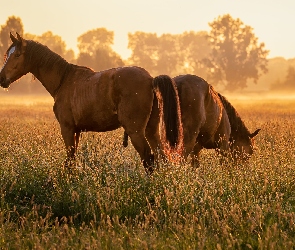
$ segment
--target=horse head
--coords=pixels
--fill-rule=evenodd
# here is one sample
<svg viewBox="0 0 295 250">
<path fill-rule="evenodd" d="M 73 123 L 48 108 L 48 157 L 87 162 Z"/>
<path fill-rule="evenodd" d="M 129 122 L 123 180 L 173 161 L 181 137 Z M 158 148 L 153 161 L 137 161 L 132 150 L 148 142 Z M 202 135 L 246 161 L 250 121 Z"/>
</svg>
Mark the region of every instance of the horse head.
<svg viewBox="0 0 295 250">
<path fill-rule="evenodd" d="M 234 138 L 236 139 L 231 138 L 230 145 L 230 149 L 232 156 L 232 157 L 235 161 L 239 161 L 246 162 L 251 156 L 253 154 L 255 142 L 254 141 L 255 136 L 259 133 L 260 129 L 257 129 L 255 132 L 245 135 Z"/>
<path fill-rule="evenodd" d="M 0 71 L 0 86 L 4 88 L 8 88 L 12 82 L 16 81 L 18 79 L 27 73 L 29 72 L 25 70 L 25 54 L 27 42 L 17 33 L 17 37 L 14 37 L 10 32 L 10 37 L 12 42 L 11 46 L 8 48 L 4 56 L 4 64 L 1 70 Z"/>
</svg>

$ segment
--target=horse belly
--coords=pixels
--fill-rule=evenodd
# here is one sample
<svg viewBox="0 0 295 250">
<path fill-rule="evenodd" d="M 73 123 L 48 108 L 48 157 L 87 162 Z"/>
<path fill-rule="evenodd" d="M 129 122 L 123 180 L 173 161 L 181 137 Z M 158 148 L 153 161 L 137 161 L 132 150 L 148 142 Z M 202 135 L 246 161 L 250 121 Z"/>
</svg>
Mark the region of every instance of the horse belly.
<svg viewBox="0 0 295 250">
<path fill-rule="evenodd" d="M 104 115 L 101 114 L 97 116 L 89 116 L 81 117 L 81 118 L 76 125 L 79 129 L 80 130 L 84 131 L 103 132 L 114 130 L 120 127 L 120 123 L 119 123 L 117 114 L 110 115 L 112 114 Z"/>
<path fill-rule="evenodd" d="M 204 148 L 209 149 L 215 149 L 216 147 L 216 143 L 213 136 L 207 133 L 200 133 L 197 138 L 197 142 Z"/>
<path fill-rule="evenodd" d="M 112 99 L 109 94 L 109 87 L 111 86 L 106 85 L 101 88 L 99 88 L 98 84 L 88 83 L 84 83 L 82 88 L 77 89 L 74 95 L 72 103 L 72 108 L 75 124 L 77 128 L 83 131 L 87 131 L 102 132 L 113 130 L 119 128 L 120 126 L 118 119 L 117 111 Z"/>
</svg>

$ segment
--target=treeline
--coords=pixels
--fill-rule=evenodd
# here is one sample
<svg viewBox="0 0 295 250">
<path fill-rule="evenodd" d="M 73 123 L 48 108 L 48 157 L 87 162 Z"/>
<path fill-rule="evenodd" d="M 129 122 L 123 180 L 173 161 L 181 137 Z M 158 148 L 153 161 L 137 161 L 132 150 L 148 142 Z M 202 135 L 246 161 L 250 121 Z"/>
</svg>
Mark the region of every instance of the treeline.
<svg viewBox="0 0 295 250">
<path fill-rule="evenodd" d="M 252 90 L 282 92 L 295 91 L 295 59 L 289 60 L 282 58 L 267 59 L 268 51 L 263 43 L 259 43 L 251 27 L 246 25 L 239 19 L 234 19 L 228 14 L 217 18 L 208 24 L 212 30 L 208 32 L 202 31 L 192 31 L 179 34 L 164 34 L 159 36 L 155 33 L 136 32 L 128 34 L 128 47 L 131 51 L 131 56 L 125 61 L 112 48 L 114 41 L 114 32 L 103 28 L 97 28 L 86 32 L 77 38 L 79 52 L 76 56 L 74 51 L 66 48 L 66 44 L 61 37 L 48 31 L 39 36 L 24 32 L 24 27 L 20 18 L 13 16 L 9 17 L 5 24 L 1 25 L 0 34 L 0 55 L 2 59 L 10 43 L 9 32 L 17 32 L 27 39 L 35 40 L 47 46 L 71 63 L 87 66 L 97 71 L 128 65 L 135 65 L 143 67 L 154 76 L 165 74 L 172 76 L 189 73 L 198 75 L 209 81 L 215 88 L 230 91 Z M 16 83 L 12 84 L 12 89 L 14 93 L 26 94 L 31 93 L 46 93 L 43 87 L 37 80 L 32 82 L 32 76 L 26 76 Z"/>
</svg>

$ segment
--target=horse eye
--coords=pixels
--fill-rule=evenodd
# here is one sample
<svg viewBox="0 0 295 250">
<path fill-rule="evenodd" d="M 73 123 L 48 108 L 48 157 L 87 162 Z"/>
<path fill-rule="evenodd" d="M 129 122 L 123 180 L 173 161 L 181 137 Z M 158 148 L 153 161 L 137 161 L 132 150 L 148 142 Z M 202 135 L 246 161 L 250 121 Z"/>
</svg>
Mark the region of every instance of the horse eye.
<svg viewBox="0 0 295 250">
<path fill-rule="evenodd" d="M 20 57 L 20 54 L 16 54 L 15 57 Z"/>
</svg>

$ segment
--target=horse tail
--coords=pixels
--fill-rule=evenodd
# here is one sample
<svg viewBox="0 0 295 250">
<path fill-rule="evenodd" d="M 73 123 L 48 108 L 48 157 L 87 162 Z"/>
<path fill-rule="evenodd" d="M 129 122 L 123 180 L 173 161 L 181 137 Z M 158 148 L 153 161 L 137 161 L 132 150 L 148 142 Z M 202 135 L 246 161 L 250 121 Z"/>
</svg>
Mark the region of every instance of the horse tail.
<svg viewBox="0 0 295 250">
<path fill-rule="evenodd" d="M 166 75 L 161 75 L 154 78 L 153 83 L 154 87 L 154 91 L 158 100 L 159 111 L 160 115 L 160 127 L 159 125 L 162 146 L 163 146 L 165 154 L 171 159 L 171 157 L 169 157 L 171 154 L 181 156 L 183 149 L 183 131 L 181 119 L 180 105 L 179 100 L 176 84 L 173 79 Z"/>
</svg>

